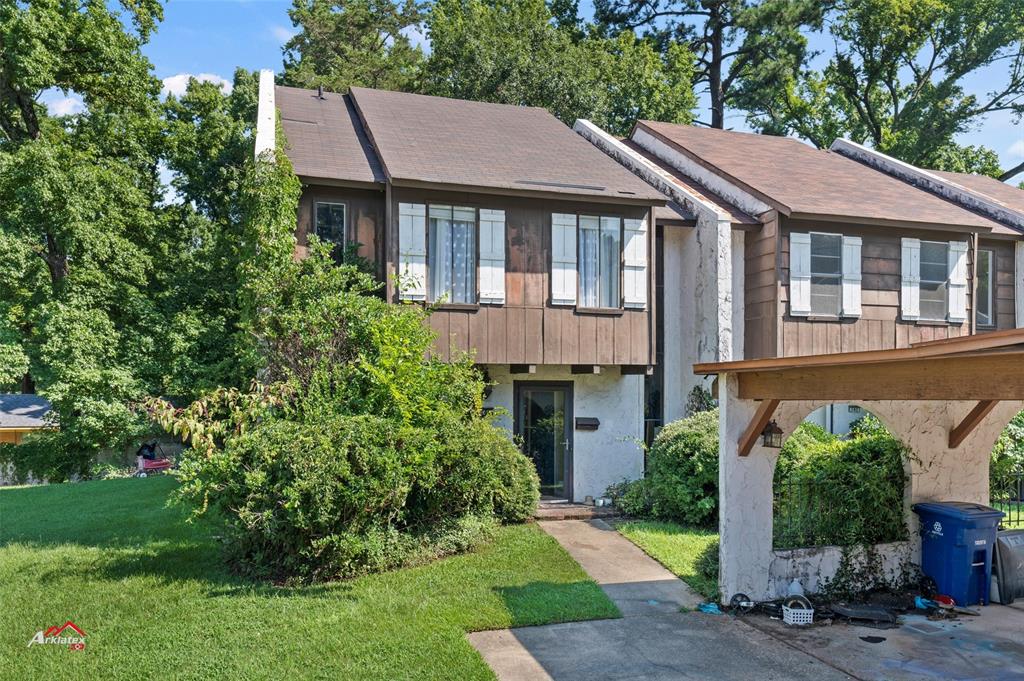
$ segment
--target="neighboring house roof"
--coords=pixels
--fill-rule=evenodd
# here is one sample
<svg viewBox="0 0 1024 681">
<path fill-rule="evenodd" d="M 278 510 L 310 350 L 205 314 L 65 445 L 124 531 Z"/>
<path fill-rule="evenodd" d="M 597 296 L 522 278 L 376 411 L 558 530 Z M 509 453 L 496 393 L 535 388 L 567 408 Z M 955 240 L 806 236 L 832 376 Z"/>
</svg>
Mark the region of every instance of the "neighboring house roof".
<svg viewBox="0 0 1024 681">
<path fill-rule="evenodd" d="M 397 184 L 447 185 L 460 188 L 484 188 L 603 198 L 623 201 L 664 202 L 667 198 L 601 152 L 545 110 L 540 108 L 477 102 L 353 87 L 350 95 L 388 177 Z M 284 111 L 289 105 L 281 101 L 282 113 L 294 118 L 294 113 Z"/>
<path fill-rule="evenodd" d="M 1007 184 L 992 177 L 980 175 L 934 170 L 930 170 L 936 175 L 948 179 L 974 191 L 984 194 L 1010 209 L 1024 214 L 1024 190 Z"/>
<path fill-rule="evenodd" d="M 301 177 L 360 183 L 385 183 L 385 174 L 358 120 L 357 114 L 349 97 L 333 93 L 324 92 L 321 99 L 317 91 L 290 87 L 276 86 L 275 91 L 275 102 L 281 117 L 281 126 L 287 142 L 286 152 L 297 174 Z"/>
<path fill-rule="evenodd" d="M 14 428 L 33 429 L 47 426 L 45 417 L 51 410 L 51 406 L 48 400 L 38 395 L 32 394 L 0 394 L 0 429 Z"/>
<path fill-rule="evenodd" d="M 747 189 L 786 214 L 827 217 L 846 220 L 869 220 L 881 223 L 916 223 L 923 227 L 945 225 L 991 230 L 1001 226 L 994 221 L 928 192 L 912 189 L 901 180 L 834 152 L 817 149 L 792 138 L 728 131 L 652 121 L 638 121 L 637 126 L 710 170 Z"/>
<path fill-rule="evenodd" d="M 622 142 L 626 147 L 668 173 L 674 183 L 687 192 L 715 206 L 730 216 L 733 225 L 761 225 L 760 221 L 748 214 L 718 195 L 710 191 L 657 156 L 629 139 L 622 140 Z M 656 218 L 661 219 L 660 215 L 656 213 Z"/>
</svg>

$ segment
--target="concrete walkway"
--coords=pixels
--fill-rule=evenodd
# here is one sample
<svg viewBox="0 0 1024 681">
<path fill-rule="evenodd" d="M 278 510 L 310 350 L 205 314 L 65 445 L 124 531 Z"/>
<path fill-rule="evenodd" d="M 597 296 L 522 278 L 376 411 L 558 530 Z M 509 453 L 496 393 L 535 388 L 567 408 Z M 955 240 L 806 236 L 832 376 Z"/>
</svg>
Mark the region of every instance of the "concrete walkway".
<svg viewBox="0 0 1024 681">
<path fill-rule="evenodd" d="M 543 522 L 539 525 L 556 539 L 617 605 L 623 618 L 470 633 L 467 637 L 501 681 L 565 681 L 713 679 L 743 681 L 748 679 L 825 681 L 850 678 L 812 657 L 794 649 L 732 617 L 679 612 L 681 608 L 693 608 L 703 600 L 693 590 L 601 520 Z"/>
<path fill-rule="evenodd" d="M 625 617 L 641 615 L 678 613 L 682 607 L 691 611 L 704 601 L 702 596 L 623 536 L 604 520 L 581 521 L 567 520 L 541 523 L 541 527 L 559 542 L 562 546 L 601 587 Z"/>
</svg>

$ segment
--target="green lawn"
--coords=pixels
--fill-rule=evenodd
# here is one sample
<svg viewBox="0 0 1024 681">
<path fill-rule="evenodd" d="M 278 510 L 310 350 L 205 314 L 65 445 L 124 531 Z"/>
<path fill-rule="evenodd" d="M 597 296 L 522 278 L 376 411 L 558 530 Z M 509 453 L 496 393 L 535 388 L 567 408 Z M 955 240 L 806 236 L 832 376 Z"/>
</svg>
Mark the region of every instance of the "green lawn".
<svg viewBox="0 0 1024 681">
<path fill-rule="evenodd" d="M 668 522 L 634 520 L 620 523 L 617 527 L 622 534 L 708 599 L 714 599 L 718 591 L 717 582 L 698 574 L 695 568 L 695 561 L 702 551 L 718 539 L 718 534 L 712 531 L 687 527 L 679 524 Z"/>
<path fill-rule="evenodd" d="M 14 679 L 61 679 L 230 678 L 457 679 L 494 678 L 464 637 L 465 631 L 618 616 L 617 609 L 556 542 L 533 525 L 502 528 L 495 543 L 480 551 L 415 568 L 326 585 L 290 589 L 245 583 L 225 572 L 210 526 L 185 524 L 182 510 L 164 506 L 175 480 L 167 476 L 0 490 L 0 677 Z M 26 646 L 36 631 L 71 619 L 88 634 L 85 652 L 73 652 L 59 646 Z"/>
</svg>

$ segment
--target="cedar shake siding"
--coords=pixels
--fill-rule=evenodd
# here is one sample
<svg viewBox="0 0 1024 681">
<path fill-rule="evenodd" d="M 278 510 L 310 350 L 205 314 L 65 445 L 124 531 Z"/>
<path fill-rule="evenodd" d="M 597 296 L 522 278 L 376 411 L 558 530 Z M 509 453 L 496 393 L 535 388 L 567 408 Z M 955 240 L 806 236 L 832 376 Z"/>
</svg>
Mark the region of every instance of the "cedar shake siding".
<svg viewBox="0 0 1024 681">
<path fill-rule="evenodd" d="M 316 226 L 317 203 L 344 204 L 345 241 L 358 244 L 357 254 L 375 263 L 377 278 L 386 283 L 385 296 L 394 303 L 413 296 L 395 286 L 396 274 L 402 266 L 402 206 L 428 212 L 416 225 L 428 224 L 431 205 L 471 209 L 477 213 L 475 303 L 439 304 L 427 321 L 436 334 L 435 355 L 448 360 L 453 350 L 471 353 L 478 364 L 619 366 L 631 373 L 644 373 L 655 364 L 654 209 L 665 205 L 665 197 L 606 156 L 542 109 L 461 101 L 355 88 L 346 96 L 278 86 L 276 92 L 288 154 L 303 184 L 297 219 L 297 255 L 301 257 Z M 583 309 L 578 291 L 576 304 L 552 304 L 552 227 L 553 213 L 621 218 L 618 293 L 623 302 L 606 309 Z M 481 221 L 496 210 L 504 214 L 504 300 L 490 300 L 484 294 Z M 641 221 L 646 225 L 646 281 L 640 285 L 646 304 L 626 305 L 626 228 Z M 416 291 L 417 304 L 430 304 L 429 239 L 422 259 L 429 283 Z M 636 277 L 628 288 L 636 296 Z"/>
</svg>

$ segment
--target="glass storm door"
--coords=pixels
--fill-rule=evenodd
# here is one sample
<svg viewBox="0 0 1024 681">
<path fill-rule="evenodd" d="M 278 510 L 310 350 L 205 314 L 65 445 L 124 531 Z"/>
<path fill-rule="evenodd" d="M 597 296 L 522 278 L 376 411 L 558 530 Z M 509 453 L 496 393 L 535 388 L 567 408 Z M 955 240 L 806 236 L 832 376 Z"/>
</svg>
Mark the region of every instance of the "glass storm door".
<svg viewBox="0 0 1024 681">
<path fill-rule="evenodd" d="M 524 453 L 534 462 L 540 479 L 541 496 L 551 497 L 570 498 L 569 480 L 571 463 L 571 395 L 568 387 L 538 386 L 521 385 L 519 389 L 516 418 L 518 431 L 522 439 Z"/>
</svg>

